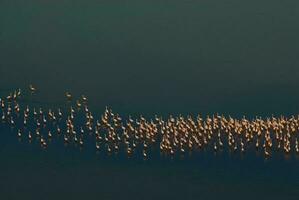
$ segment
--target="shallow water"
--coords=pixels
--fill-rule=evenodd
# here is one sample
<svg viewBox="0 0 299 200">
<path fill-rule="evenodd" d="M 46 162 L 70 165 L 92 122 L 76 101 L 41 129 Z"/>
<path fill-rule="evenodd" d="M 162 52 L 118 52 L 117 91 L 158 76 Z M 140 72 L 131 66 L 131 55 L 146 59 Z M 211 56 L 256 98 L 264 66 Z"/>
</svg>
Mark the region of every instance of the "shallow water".
<svg viewBox="0 0 299 200">
<path fill-rule="evenodd" d="M 5 96 L 11 90 L 19 87 L 23 89 L 26 97 L 23 103 L 46 107 L 66 107 L 64 92 L 69 91 L 78 98 L 82 93 L 88 96 L 91 109 L 99 116 L 107 105 L 123 116 L 137 116 L 142 115 L 149 118 L 156 114 L 164 116 L 171 114 L 211 114 L 216 112 L 237 117 L 248 116 L 297 115 L 299 108 L 299 70 L 298 66 L 299 42 L 298 10 L 299 5 L 298 1 L 252 1 L 244 2 L 235 0 L 225 1 L 163 1 L 153 3 L 138 1 L 64 1 L 21 1 L 1 0 L 0 8 L 0 97 Z M 123 155 L 107 155 L 87 146 L 82 149 L 53 142 L 47 149 L 42 149 L 37 141 L 29 144 L 27 140 L 18 141 L 15 132 L 1 123 L 0 156 L 0 199 L 52 199 L 56 197 L 78 199 L 86 198 L 117 199 L 121 198 L 144 199 L 165 198 L 182 199 L 217 198 L 268 199 L 298 199 L 299 191 L 298 156 L 292 155 L 288 157 L 278 154 L 266 160 L 263 155 L 252 152 L 242 155 L 225 152 L 216 155 L 209 151 L 172 159 L 161 156 L 156 151 L 146 160 L 137 156 L 128 158 Z M 38 94 L 32 98 L 26 90 L 30 82 L 38 87 Z"/>
</svg>

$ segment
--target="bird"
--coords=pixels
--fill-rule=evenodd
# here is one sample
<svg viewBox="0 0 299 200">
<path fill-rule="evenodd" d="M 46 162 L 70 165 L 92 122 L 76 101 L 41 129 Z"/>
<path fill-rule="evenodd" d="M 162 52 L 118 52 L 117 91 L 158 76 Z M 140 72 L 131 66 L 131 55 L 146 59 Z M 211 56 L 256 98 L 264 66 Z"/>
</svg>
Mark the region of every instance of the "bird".
<svg viewBox="0 0 299 200">
<path fill-rule="evenodd" d="M 35 93 L 37 90 L 31 83 L 29 86 L 29 89 L 31 93 Z"/>
<path fill-rule="evenodd" d="M 18 130 L 18 137 L 21 137 L 22 135 L 21 130 Z"/>
<path fill-rule="evenodd" d="M 83 102 L 86 103 L 87 101 L 87 97 L 84 95 L 81 96 Z"/>
<path fill-rule="evenodd" d="M 77 107 L 80 108 L 82 105 L 78 99 L 76 102 Z"/>
<path fill-rule="evenodd" d="M 96 149 L 99 150 L 100 148 L 100 146 L 98 142 L 96 142 Z"/>
<path fill-rule="evenodd" d="M 31 140 L 32 138 L 31 132 L 29 131 L 28 135 L 28 139 Z"/>
<path fill-rule="evenodd" d="M 67 92 L 65 92 L 65 95 L 68 101 L 71 101 L 72 97 L 71 93 Z"/>
<path fill-rule="evenodd" d="M 18 97 L 21 96 L 21 91 L 23 91 L 19 88 L 17 91 L 17 95 Z"/>
</svg>

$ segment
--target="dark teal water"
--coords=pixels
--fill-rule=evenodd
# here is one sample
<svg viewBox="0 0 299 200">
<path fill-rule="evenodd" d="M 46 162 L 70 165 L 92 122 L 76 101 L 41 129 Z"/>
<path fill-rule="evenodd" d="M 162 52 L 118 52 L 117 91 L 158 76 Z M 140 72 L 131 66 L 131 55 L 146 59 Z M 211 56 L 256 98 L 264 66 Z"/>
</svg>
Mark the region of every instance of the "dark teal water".
<svg viewBox="0 0 299 200">
<path fill-rule="evenodd" d="M 68 90 L 78 97 L 82 94 L 88 96 L 92 111 L 100 114 L 108 104 L 117 112 L 126 115 L 153 117 L 155 113 L 166 117 L 170 114 L 209 114 L 217 112 L 238 117 L 245 115 L 251 117 L 258 115 L 262 116 L 298 114 L 299 106 L 299 62 L 298 58 L 299 52 L 299 1 L 260 0 L 244 1 L 231 0 L 227 1 L 186 1 L 179 0 L 154 2 L 138 1 L 42 1 L 0 0 L 0 89 L 1 97 L 12 89 L 20 87 L 26 89 L 31 82 L 40 90 L 35 98 L 28 97 L 27 102 L 47 107 L 60 107 L 65 105 L 64 91 Z M 205 151 L 198 155 L 171 160 L 157 156 L 145 161 L 138 157 L 128 159 L 124 157 L 100 155 L 90 148 L 79 149 L 56 144 L 43 151 L 36 142 L 28 145 L 28 141 L 20 141 L 7 127 L 0 125 L 1 134 L 0 147 L 0 199 L 46 199 L 61 198 L 84 199 L 88 198 L 99 199 L 201 199 L 237 199 L 298 199 L 299 191 L 298 158 L 294 156 L 286 157 L 279 155 L 267 160 L 253 152 L 245 156 L 225 154 L 215 155 Z"/>
</svg>

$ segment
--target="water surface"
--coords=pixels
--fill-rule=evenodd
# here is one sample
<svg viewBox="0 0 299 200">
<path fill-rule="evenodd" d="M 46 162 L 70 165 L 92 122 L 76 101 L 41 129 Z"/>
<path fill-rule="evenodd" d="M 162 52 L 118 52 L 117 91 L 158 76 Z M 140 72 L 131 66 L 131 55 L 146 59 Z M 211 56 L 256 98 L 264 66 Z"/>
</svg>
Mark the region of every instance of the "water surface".
<svg viewBox="0 0 299 200">
<path fill-rule="evenodd" d="M 136 1 L 71 1 L 1 0 L 0 6 L 0 96 L 6 95 L 8 91 L 21 87 L 25 92 L 30 82 L 38 87 L 39 92 L 33 99 L 28 96 L 27 102 L 46 107 L 65 105 L 64 91 L 71 91 L 76 98 L 83 94 L 89 97 L 90 104 L 95 113 L 100 114 L 107 104 L 123 115 L 154 117 L 155 113 L 166 117 L 170 114 L 211 114 L 216 112 L 239 117 L 245 115 L 249 117 L 298 114 L 299 106 L 299 70 L 298 66 L 299 44 L 299 5 L 298 1 L 260 0 L 246 1 L 228 0 L 203 1 L 179 0 L 154 2 Z M 263 156 L 253 153 L 245 156 L 224 154 L 216 156 L 212 153 L 205 153 L 181 159 L 170 160 L 157 156 L 145 161 L 141 158 L 110 157 L 96 154 L 94 150 L 86 148 L 81 150 L 56 144 L 43 151 L 36 143 L 30 144 L 26 141 L 19 141 L 12 131 L 0 124 L 1 131 L 0 148 L 0 196 L 4 199 L 37 199 L 65 198 L 80 199 L 89 197 L 107 199 L 131 198 L 136 199 L 172 198 L 177 199 L 206 199 L 231 198 L 254 199 L 258 198 L 275 199 L 297 199 L 299 194 L 298 158 L 296 156 L 284 157 L 280 155 L 266 161 Z"/>
</svg>

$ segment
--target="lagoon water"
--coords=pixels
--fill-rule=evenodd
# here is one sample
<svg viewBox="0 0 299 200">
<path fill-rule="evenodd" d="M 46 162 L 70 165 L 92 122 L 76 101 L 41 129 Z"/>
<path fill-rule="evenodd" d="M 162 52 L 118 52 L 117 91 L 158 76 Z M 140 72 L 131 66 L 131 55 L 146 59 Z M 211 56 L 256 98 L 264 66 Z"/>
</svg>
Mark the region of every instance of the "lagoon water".
<svg viewBox="0 0 299 200">
<path fill-rule="evenodd" d="M 299 110 L 299 58 L 299 3 L 295 1 L 277 1 L 256 0 L 244 2 L 235 0 L 225 1 L 181 1 L 177 0 L 153 2 L 135 1 L 39 1 L 1 0 L 0 5 L 0 96 L 4 97 L 9 91 L 21 87 L 25 92 L 31 82 L 38 88 L 37 96 L 31 97 L 25 93 L 24 104 L 48 107 L 65 107 L 64 91 L 71 91 L 74 96 L 78 97 L 82 94 L 88 96 L 91 108 L 99 116 L 107 105 L 123 116 L 144 116 L 151 119 L 156 114 L 164 116 L 183 114 L 212 114 L 217 112 L 236 117 L 248 116 L 297 115 Z M 256 152 L 250 152 L 243 156 L 226 152 L 217 155 L 208 151 L 193 155 L 171 159 L 162 157 L 157 153 L 147 160 L 137 156 L 129 159 L 124 156 L 110 156 L 100 153 L 96 153 L 92 147 L 76 148 L 53 142 L 47 149 L 41 149 L 37 142 L 29 143 L 25 140 L 18 140 L 14 131 L 1 123 L 0 128 L 0 199 L 51 199 L 55 198 L 90 199 L 220 199 L 299 199 L 299 157 L 294 155 L 289 156 L 277 155 L 267 160 Z"/>
</svg>

